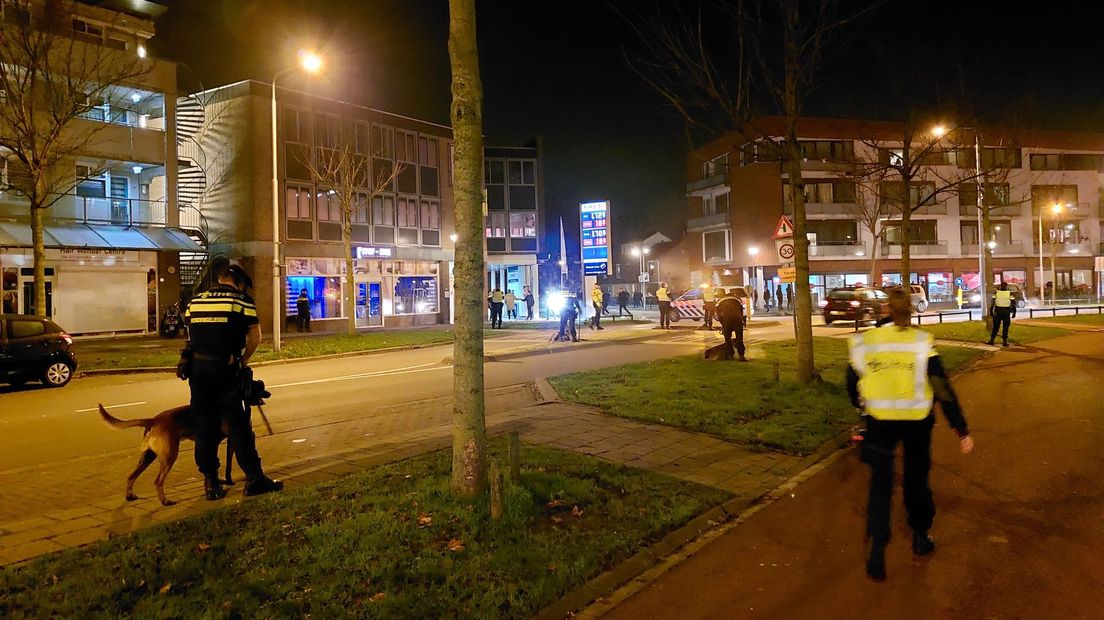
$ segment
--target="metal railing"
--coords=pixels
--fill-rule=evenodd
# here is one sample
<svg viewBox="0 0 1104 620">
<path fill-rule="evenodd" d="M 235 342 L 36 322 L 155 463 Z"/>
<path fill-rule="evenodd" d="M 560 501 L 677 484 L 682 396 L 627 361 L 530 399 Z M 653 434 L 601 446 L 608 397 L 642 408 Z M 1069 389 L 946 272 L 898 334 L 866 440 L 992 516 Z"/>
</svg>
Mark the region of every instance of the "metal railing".
<svg viewBox="0 0 1104 620">
<path fill-rule="evenodd" d="M 910 253 L 912 256 L 933 255 L 942 255 L 947 254 L 948 241 L 943 240 L 939 241 L 931 240 L 915 240 L 910 242 Z M 882 256 L 897 255 L 901 255 L 901 244 L 897 243 L 883 243 L 881 247 Z"/>
<path fill-rule="evenodd" d="M 102 224 L 126 226 L 143 225 L 167 226 L 165 201 L 154 201 L 139 199 L 103 197 L 88 197 L 69 194 L 58 196 L 53 205 L 53 219 L 61 221 L 73 221 L 89 224 Z"/>
<path fill-rule="evenodd" d="M 844 256 L 861 257 L 866 256 L 867 253 L 865 244 L 848 241 L 818 241 L 809 245 L 809 257 L 823 257 L 828 256 L 839 257 Z"/>
<path fill-rule="evenodd" d="M 85 120 L 133 128 L 158 130 L 156 131 L 164 131 L 165 120 L 163 116 L 153 116 L 119 108 L 113 108 L 106 110 L 100 107 L 95 107 L 77 114 L 77 116 Z"/>
<path fill-rule="evenodd" d="M 1051 317 L 1059 317 L 1058 312 L 1067 313 L 1072 310 L 1074 316 L 1079 316 L 1082 310 L 1089 314 L 1104 314 L 1104 305 L 1088 305 L 1086 306 L 1056 306 L 1040 308 L 1025 307 L 1017 310 L 1017 313 L 1027 312 L 1029 318 L 1034 318 L 1035 313 L 1045 314 Z M 967 316 L 967 320 L 972 321 L 974 313 L 978 314 L 978 319 L 982 318 L 982 309 L 971 309 L 940 311 L 934 313 L 916 314 L 911 317 L 918 325 L 922 325 L 925 318 L 931 323 L 933 319 L 938 323 L 942 324 L 945 316 Z"/>
</svg>

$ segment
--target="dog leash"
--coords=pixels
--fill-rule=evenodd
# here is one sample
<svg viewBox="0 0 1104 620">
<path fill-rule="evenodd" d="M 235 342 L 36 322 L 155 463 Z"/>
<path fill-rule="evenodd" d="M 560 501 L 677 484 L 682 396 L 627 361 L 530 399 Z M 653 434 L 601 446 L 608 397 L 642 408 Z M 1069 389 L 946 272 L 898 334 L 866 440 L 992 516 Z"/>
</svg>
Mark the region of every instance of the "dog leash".
<svg viewBox="0 0 1104 620">
<path fill-rule="evenodd" d="M 270 435 L 274 435 L 273 429 L 264 411 L 262 406 L 258 405 L 257 408 L 264 423 Z"/>
</svg>

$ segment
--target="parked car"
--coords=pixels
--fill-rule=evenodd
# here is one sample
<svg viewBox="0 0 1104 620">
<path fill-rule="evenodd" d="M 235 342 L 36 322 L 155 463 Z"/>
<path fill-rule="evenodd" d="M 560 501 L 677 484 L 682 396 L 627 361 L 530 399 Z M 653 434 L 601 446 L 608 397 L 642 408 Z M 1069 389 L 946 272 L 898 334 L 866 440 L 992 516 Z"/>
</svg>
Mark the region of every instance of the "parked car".
<svg viewBox="0 0 1104 620">
<path fill-rule="evenodd" d="M 32 380 L 39 380 L 49 387 L 62 387 L 69 383 L 77 366 L 76 357 L 72 350 L 73 340 L 60 326 L 45 318 L 27 315 L 10 315 L 0 315 L 0 382 L 18 386 Z"/>
<path fill-rule="evenodd" d="M 963 308 L 980 308 L 982 302 L 980 288 L 975 288 L 963 292 Z M 1019 285 L 1009 283 L 1008 289 L 1012 296 L 1017 308 L 1022 308 L 1026 307 L 1027 303 L 1026 297 L 1022 289 Z M 998 284 L 994 284 L 986 290 L 987 296 L 992 300 L 993 291 L 997 289 Z M 990 303 L 986 300 L 986 304 Z"/>
<path fill-rule="evenodd" d="M 910 297 L 914 311 L 917 313 L 921 313 L 925 311 L 929 304 L 924 288 L 914 284 L 909 286 Z M 882 290 L 888 294 L 890 290 L 898 287 L 898 285 L 881 286 Z"/>
<path fill-rule="evenodd" d="M 880 289 L 865 287 L 849 287 L 831 290 L 825 299 L 820 302 L 825 323 L 829 325 L 835 321 L 867 321 L 874 322 L 890 315 L 888 300 L 888 295 Z"/>
<path fill-rule="evenodd" d="M 672 303 L 671 321 L 676 322 L 684 318 L 696 321 L 704 320 L 704 305 L 701 288 L 693 288 L 676 298 Z M 742 286 L 722 286 L 716 287 L 734 291 L 734 295 L 740 300 L 743 305 L 745 313 L 745 319 L 751 319 L 755 310 L 749 302 L 747 290 Z"/>
</svg>

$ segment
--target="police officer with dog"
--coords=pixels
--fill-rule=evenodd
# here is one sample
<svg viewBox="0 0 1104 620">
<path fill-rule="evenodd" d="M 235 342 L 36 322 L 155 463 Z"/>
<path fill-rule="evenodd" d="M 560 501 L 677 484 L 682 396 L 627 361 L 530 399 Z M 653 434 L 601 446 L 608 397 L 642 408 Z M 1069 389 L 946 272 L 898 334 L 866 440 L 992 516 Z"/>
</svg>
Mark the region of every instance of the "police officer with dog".
<svg viewBox="0 0 1104 620">
<path fill-rule="evenodd" d="M 252 280 L 242 267 L 228 263 L 215 268 L 218 284 L 192 298 L 185 313 L 185 320 L 189 328 L 189 344 L 185 354 L 190 357 L 183 374 L 188 378 L 191 395 L 191 405 L 195 419 L 195 461 L 204 478 L 205 497 L 209 500 L 218 500 L 226 495 L 218 476 L 219 462 L 217 452 L 224 422 L 239 465 L 247 477 L 243 495 L 250 496 L 282 490 L 283 484 L 267 477 L 262 470 L 248 411 L 244 404 L 249 387 L 242 384 L 252 378 L 247 363 L 258 347 L 261 337 L 256 307 L 248 292 L 252 285 Z"/>
<path fill-rule="evenodd" d="M 576 343 L 579 340 L 576 328 L 576 319 L 583 309 L 578 298 L 573 292 L 564 292 L 564 305 L 560 312 L 560 324 L 559 331 L 554 338 L 555 341 L 565 341 L 569 340 Z"/>
</svg>

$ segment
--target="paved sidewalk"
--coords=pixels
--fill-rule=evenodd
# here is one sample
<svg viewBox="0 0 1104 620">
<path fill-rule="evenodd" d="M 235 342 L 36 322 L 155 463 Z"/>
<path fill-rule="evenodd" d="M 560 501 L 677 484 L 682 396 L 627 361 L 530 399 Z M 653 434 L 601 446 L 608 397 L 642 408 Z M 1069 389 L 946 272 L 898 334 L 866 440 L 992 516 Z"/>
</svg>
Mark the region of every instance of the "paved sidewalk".
<svg viewBox="0 0 1104 620">
<path fill-rule="evenodd" d="M 662 471 L 690 481 L 725 489 L 740 498 L 755 499 L 794 474 L 803 460 L 799 457 L 753 451 L 709 436 L 606 416 L 593 409 L 543 399 L 533 385 L 493 391 L 488 404 L 488 429 L 491 434 L 519 431 L 524 442 L 571 450 L 623 464 Z M 133 453 L 106 454 L 62 471 L 39 472 L 32 481 L 19 474 L 0 480 L 0 506 L 41 506 L 41 513 L 3 511 L 0 515 L 0 565 L 13 563 L 67 547 L 78 546 L 242 501 L 237 486 L 222 503 L 201 500 L 201 482 L 193 471 L 190 443 L 182 454 L 166 488 L 167 495 L 181 503 L 171 507 L 161 507 L 154 498 L 151 472 L 140 478 L 135 491 L 143 498 L 132 503 L 122 500 L 123 482 L 133 463 Z M 451 406 L 447 399 L 419 403 L 396 412 L 382 411 L 369 422 L 336 420 L 313 426 L 310 431 L 277 429 L 277 435 L 258 437 L 258 446 L 273 476 L 284 479 L 290 489 L 343 476 L 363 468 L 449 446 L 451 439 Z"/>
</svg>

